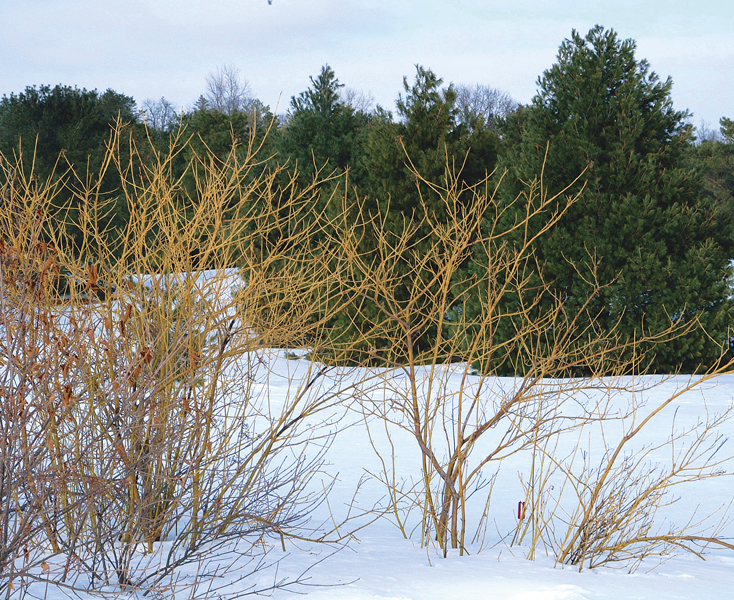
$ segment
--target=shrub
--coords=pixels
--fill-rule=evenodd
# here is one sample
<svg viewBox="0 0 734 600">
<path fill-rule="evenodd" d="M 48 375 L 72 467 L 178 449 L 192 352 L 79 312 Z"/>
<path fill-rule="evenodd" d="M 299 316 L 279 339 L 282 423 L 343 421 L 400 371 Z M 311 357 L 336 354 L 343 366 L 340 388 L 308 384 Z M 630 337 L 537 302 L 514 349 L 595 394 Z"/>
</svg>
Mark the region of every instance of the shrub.
<svg viewBox="0 0 734 600">
<path fill-rule="evenodd" d="M 104 169 L 114 169 L 123 185 L 114 197 L 100 192 L 104 172 L 73 188 L 73 202 L 84 208 L 75 224 L 83 234 L 74 242 L 52 206 L 59 183 L 42 184 L 2 158 L 4 188 L 0 216 L 0 315 L 3 409 L 2 496 L 4 515 L 12 527 L 3 527 L 2 582 L 41 580 L 77 589 L 158 591 L 212 585 L 212 578 L 235 566 L 241 579 L 272 564 L 266 557 L 273 541 L 284 548 L 288 537 L 323 539 L 325 533 L 308 530 L 309 509 L 323 498 L 306 489 L 318 472 L 328 443 L 328 416 L 339 396 L 319 386 L 328 370 L 313 365 L 309 387 L 290 389 L 282 405 L 273 405 L 269 397 L 269 348 L 319 342 L 331 304 L 317 303 L 313 289 L 329 290 L 329 280 L 307 240 L 313 236 L 314 219 L 305 219 L 313 189 L 276 196 L 271 176 L 250 177 L 256 155 L 252 145 L 241 163 L 233 151 L 225 163 L 195 154 L 187 169 L 197 177 L 197 197 L 188 197 L 169 173 L 182 141 L 174 138 L 170 150 L 145 161 L 134 146 L 128 163 L 119 158 L 119 127 L 109 146 Z M 104 212 L 121 201 L 127 205 L 130 217 L 119 237 L 107 235 Z M 274 587 L 294 584 L 275 580 Z"/>
</svg>

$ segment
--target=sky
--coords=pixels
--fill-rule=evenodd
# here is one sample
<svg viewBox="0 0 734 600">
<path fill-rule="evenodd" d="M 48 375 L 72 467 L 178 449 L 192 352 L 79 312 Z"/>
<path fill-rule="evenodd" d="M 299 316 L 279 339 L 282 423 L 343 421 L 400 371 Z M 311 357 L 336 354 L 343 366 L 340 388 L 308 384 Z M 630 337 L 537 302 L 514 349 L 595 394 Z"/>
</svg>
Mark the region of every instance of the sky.
<svg viewBox="0 0 734 600">
<path fill-rule="evenodd" d="M 299 0 L 253 0 L 0 0 L 0 96 L 20 92 L 27 86 L 64 84 L 102 91 L 109 88 L 135 98 L 136 102 L 163 97 L 187 110 L 205 90 L 207 75 L 226 65 L 235 66 L 249 82 L 254 95 L 276 112 L 287 112 L 291 97 L 306 89 L 325 63 L 330 65 L 343 85 L 370 95 L 383 107 L 393 110 L 405 76 L 412 82 L 416 63 L 431 69 L 447 83 L 488 85 L 503 90 L 522 103 L 530 102 L 536 91 L 538 77 L 553 64 L 560 44 L 575 29 L 584 34 L 596 24 L 615 29 L 621 37 L 637 41 L 637 58 L 645 58 L 661 79 L 672 78 L 674 107 L 692 112 L 691 123 L 717 129 L 720 116 L 734 117 L 734 3 L 729 0 L 479 0 Z"/>
</svg>

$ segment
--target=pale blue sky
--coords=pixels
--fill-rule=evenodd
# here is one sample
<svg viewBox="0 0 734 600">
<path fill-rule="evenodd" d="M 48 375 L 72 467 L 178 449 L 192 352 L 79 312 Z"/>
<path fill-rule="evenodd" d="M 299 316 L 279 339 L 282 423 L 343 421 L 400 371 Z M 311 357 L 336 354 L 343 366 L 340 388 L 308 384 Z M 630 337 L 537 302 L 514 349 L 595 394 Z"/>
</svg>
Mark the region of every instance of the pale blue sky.
<svg viewBox="0 0 734 600">
<path fill-rule="evenodd" d="M 734 0 L 544 0 L 483 1 L 471 0 L 274 0 L 270 6 L 266 0 L 0 0 L 0 95 L 21 91 L 28 85 L 59 83 L 103 90 L 109 87 L 141 101 L 163 97 L 188 108 L 204 90 L 206 75 L 225 63 L 237 66 L 250 83 L 256 96 L 274 109 L 280 98 L 279 112 L 286 111 L 291 96 L 309 87 L 309 75 L 316 75 L 324 63 L 330 64 L 343 84 L 372 94 L 378 103 L 392 110 L 405 74 L 412 79 L 416 62 L 432 69 L 447 82 L 487 84 L 504 90 L 523 103 L 535 94 L 537 77 L 553 63 L 559 45 L 575 28 L 584 33 L 597 23 L 616 29 L 620 36 L 637 40 L 639 58 L 647 58 L 661 78 L 673 77 L 673 96 L 677 109 L 691 109 L 696 126 L 702 119 L 717 127 L 720 116 L 734 117 Z"/>
</svg>

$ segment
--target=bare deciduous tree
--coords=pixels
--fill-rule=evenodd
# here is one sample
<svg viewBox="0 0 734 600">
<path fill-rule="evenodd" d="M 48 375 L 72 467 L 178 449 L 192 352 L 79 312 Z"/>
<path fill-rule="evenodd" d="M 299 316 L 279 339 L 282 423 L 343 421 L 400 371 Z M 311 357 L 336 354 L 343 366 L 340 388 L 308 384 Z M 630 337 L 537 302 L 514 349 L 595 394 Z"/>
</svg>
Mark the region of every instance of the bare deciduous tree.
<svg viewBox="0 0 734 600">
<path fill-rule="evenodd" d="M 143 119 L 147 126 L 152 129 L 163 131 L 167 130 L 178 123 L 179 119 L 178 109 L 176 105 L 163 97 L 158 100 L 146 99 L 142 104 L 142 113 Z"/>
<path fill-rule="evenodd" d="M 242 77 L 238 67 L 231 65 L 224 65 L 208 75 L 206 81 L 206 99 L 208 109 L 230 115 L 236 112 L 245 112 L 249 111 L 254 101 L 250 84 L 246 79 Z"/>
<path fill-rule="evenodd" d="M 351 88 L 342 88 L 340 91 L 340 100 L 345 104 L 351 107 L 356 112 L 363 112 L 367 113 L 373 110 L 375 101 L 374 97 L 368 92 Z"/>
<path fill-rule="evenodd" d="M 711 127 L 711 124 L 702 118 L 698 127 L 696 127 L 696 143 L 700 144 L 706 141 L 722 141 L 723 137 L 719 131 Z"/>
<path fill-rule="evenodd" d="M 461 121 L 467 121 L 471 115 L 479 115 L 483 117 L 488 125 L 493 126 L 496 120 L 505 118 L 516 110 L 520 104 L 504 91 L 485 85 L 477 84 L 475 86 L 459 85 L 454 88 L 457 94 L 456 105 L 460 112 Z"/>
</svg>

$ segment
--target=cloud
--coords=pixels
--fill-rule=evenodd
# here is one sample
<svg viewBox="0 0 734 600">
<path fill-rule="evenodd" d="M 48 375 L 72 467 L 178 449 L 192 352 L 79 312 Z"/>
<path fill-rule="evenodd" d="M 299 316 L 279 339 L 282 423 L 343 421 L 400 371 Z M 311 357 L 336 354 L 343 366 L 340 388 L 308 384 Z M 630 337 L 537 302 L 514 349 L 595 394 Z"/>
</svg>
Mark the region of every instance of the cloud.
<svg viewBox="0 0 734 600">
<path fill-rule="evenodd" d="M 3 6 L 4 35 L 0 40 L 0 60 L 4 66 L 1 94 L 21 90 L 27 85 L 62 83 L 100 89 L 110 87 L 141 100 L 163 96 L 187 107 L 203 92 L 206 75 L 220 65 L 235 64 L 250 81 L 254 91 L 264 102 L 274 105 L 282 93 L 280 109 L 286 109 L 291 96 L 303 91 L 324 63 L 329 63 L 345 85 L 371 92 L 379 103 L 392 109 L 405 75 L 412 79 L 416 62 L 432 69 L 447 82 L 488 84 L 504 89 L 523 102 L 531 100 L 538 76 L 553 64 L 558 47 L 574 28 L 583 33 L 597 23 L 616 28 L 621 37 L 638 39 L 638 57 L 649 57 L 653 69 L 663 76 L 674 75 L 675 93 L 704 88 L 708 94 L 685 94 L 695 112 L 712 113 L 733 100 L 734 91 L 722 89 L 720 76 L 730 67 L 730 28 L 734 7 L 704 0 L 694 6 L 687 2 L 653 0 L 641 4 L 636 0 L 503 1 L 493 0 L 273 0 L 272 6 L 262 0 L 25 0 Z"/>
</svg>

